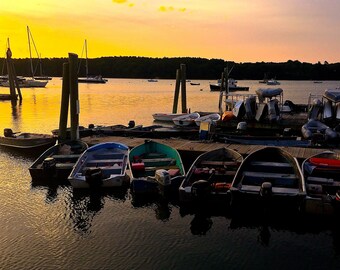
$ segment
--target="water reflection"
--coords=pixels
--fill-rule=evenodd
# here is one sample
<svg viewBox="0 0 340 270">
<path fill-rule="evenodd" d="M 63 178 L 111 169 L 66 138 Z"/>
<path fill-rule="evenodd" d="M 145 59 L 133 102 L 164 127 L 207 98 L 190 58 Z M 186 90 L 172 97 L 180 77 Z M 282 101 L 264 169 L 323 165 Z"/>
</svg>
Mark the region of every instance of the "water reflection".
<svg viewBox="0 0 340 270">
<path fill-rule="evenodd" d="M 70 220 L 72 221 L 74 230 L 78 233 L 83 234 L 87 234 L 91 233 L 91 229 L 92 221 L 94 217 L 104 206 L 105 198 L 109 198 L 115 200 L 126 200 L 127 188 L 118 188 L 114 189 L 105 189 L 74 190 L 70 193 L 70 197 L 68 200 L 70 210 L 69 212 Z"/>
</svg>

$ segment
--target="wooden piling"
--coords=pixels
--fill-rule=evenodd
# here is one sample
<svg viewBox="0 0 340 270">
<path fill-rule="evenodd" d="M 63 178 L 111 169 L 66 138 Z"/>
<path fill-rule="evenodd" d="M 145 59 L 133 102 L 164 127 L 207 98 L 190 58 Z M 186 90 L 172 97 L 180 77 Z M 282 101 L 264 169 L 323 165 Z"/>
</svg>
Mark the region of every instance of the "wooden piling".
<svg viewBox="0 0 340 270">
<path fill-rule="evenodd" d="M 14 76 L 13 72 L 11 59 L 12 53 L 10 49 L 11 48 L 8 48 L 6 54 L 6 62 L 8 74 L 8 78 L 10 91 L 10 95 L 12 100 L 16 100 L 17 99 L 14 82 Z"/>
<path fill-rule="evenodd" d="M 68 112 L 69 102 L 70 88 L 70 84 L 69 63 L 63 63 L 63 77 L 62 88 L 61 105 L 60 114 L 59 129 L 58 138 L 59 142 L 65 141 L 67 137 L 67 133 L 66 132 L 67 128 Z"/>
<path fill-rule="evenodd" d="M 186 113 L 188 111 L 187 107 L 186 96 L 186 66 L 185 64 L 181 64 L 180 66 L 181 72 L 181 93 L 182 109 L 182 113 Z"/>
<path fill-rule="evenodd" d="M 223 99 L 224 85 L 224 72 L 222 72 L 221 77 L 221 85 L 219 99 L 219 101 L 218 108 L 221 115 L 223 112 L 222 103 Z"/>
<path fill-rule="evenodd" d="M 78 55 L 73 53 L 69 53 L 69 74 L 70 106 L 71 130 L 71 140 L 75 140 L 79 139 L 79 117 L 80 109 L 79 105 L 78 86 L 78 77 L 77 73 L 78 65 Z"/>
<path fill-rule="evenodd" d="M 182 70 L 178 69 L 176 71 L 176 81 L 174 97 L 173 108 L 172 113 L 177 113 L 178 103 L 180 87 L 181 79 L 181 71 Z"/>
</svg>

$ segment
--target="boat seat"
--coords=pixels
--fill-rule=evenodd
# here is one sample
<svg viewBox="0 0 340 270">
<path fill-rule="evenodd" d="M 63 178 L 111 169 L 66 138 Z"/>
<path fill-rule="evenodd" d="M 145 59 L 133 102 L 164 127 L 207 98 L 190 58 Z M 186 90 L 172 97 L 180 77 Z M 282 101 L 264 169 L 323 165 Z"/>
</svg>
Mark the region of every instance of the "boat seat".
<svg viewBox="0 0 340 270">
<path fill-rule="evenodd" d="M 59 169 L 72 169 L 74 167 L 75 163 L 56 163 L 56 168 Z"/>
<path fill-rule="evenodd" d="M 294 187 L 298 186 L 298 180 L 295 174 L 272 173 L 264 172 L 260 172 L 246 171 L 244 172 L 243 173 L 243 177 L 242 184 L 249 185 L 261 186 L 263 182 L 271 182 L 274 188 L 275 187 Z"/>
<path fill-rule="evenodd" d="M 94 154 L 93 157 L 95 159 L 123 159 L 125 155 L 124 153 L 96 153 L 98 154 Z"/>
<path fill-rule="evenodd" d="M 294 195 L 298 193 L 299 191 L 299 189 L 298 188 L 280 187 L 272 187 L 272 190 L 273 194 L 290 194 Z M 261 188 L 261 186 L 247 185 L 242 185 L 242 186 L 241 190 L 245 192 L 255 193 L 259 193 Z"/>
<path fill-rule="evenodd" d="M 101 169 L 102 173 L 111 174 L 120 174 L 122 171 L 123 167 L 121 166 L 113 166 L 109 167 L 96 167 L 100 169 Z M 84 167 L 83 172 L 85 172 L 89 169 L 94 169 L 91 167 Z"/>
<path fill-rule="evenodd" d="M 254 161 L 250 163 L 251 167 L 251 171 L 259 172 L 268 171 L 274 171 L 278 173 L 294 173 L 294 169 L 290 163 L 284 162 L 278 162 L 260 161 Z"/>
<path fill-rule="evenodd" d="M 104 166 L 114 166 L 116 164 L 120 165 L 124 162 L 123 161 L 122 159 L 94 159 L 96 160 L 91 160 L 87 162 L 87 165 L 90 166 L 95 166 L 99 167 Z"/>
<path fill-rule="evenodd" d="M 201 164 L 203 166 L 210 166 L 208 165 L 213 166 L 239 166 L 240 163 L 239 162 L 231 161 L 213 161 L 205 160 L 207 161 L 202 161 Z"/>
<path fill-rule="evenodd" d="M 154 159 L 142 159 L 141 162 L 142 162 L 146 165 L 144 166 L 153 166 L 157 167 L 168 166 L 174 165 L 176 164 L 176 160 L 172 158 L 156 158 Z"/>
<path fill-rule="evenodd" d="M 58 161 L 65 160 L 76 160 L 78 159 L 80 155 L 78 154 L 70 154 L 72 155 L 67 154 L 63 155 L 62 154 L 58 154 L 56 155 L 52 155 L 53 158 Z"/>
</svg>

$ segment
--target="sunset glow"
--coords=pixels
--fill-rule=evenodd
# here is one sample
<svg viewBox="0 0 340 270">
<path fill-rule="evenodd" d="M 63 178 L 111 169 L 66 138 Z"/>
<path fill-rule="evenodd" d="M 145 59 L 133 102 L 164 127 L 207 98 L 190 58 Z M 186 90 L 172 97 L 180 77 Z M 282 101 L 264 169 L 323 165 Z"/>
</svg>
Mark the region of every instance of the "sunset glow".
<svg viewBox="0 0 340 270">
<path fill-rule="evenodd" d="M 333 0 L 288 0 L 284 1 L 272 0 L 161 0 L 32 0 L 16 0 L 14 1 L 2 1 L 0 21 L 0 47 L 4 54 L 8 37 L 15 58 L 24 58 L 29 57 L 26 26 L 29 26 L 38 50 L 42 57 L 66 57 L 70 51 L 81 55 L 83 43 L 87 38 L 89 57 L 112 56 L 180 57 L 189 57 L 216 58 L 239 62 L 250 62 L 265 61 L 280 62 L 290 60 L 296 60 L 313 63 L 320 61 L 339 62 L 340 35 L 338 33 L 340 2 Z"/>
</svg>

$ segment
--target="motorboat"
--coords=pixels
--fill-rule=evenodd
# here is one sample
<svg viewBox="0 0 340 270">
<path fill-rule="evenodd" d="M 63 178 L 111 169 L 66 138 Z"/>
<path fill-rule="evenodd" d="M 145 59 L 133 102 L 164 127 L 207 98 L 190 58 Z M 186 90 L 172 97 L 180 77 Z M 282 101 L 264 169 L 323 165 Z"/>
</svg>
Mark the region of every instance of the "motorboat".
<svg viewBox="0 0 340 270">
<path fill-rule="evenodd" d="M 303 162 L 302 167 L 306 183 L 306 188 L 307 194 L 305 206 L 305 212 L 313 214 L 319 214 L 330 215 L 334 213 L 339 205 L 340 201 L 336 200 L 340 189 L 340 181 L 339 177 L 340 173 L 340 154 L 330 151 L 324 151 L 308 158 Z"/>
<path fill-rule="evenodd" d="M 80 156 L 88 147 L 86 143 L 80 140 L 72 140 L 59 143 L 49 148 L 38 157 L 29 168 L 30 175 L 34 181 L 39 180 L 47 180 L 55 178 L 58 180 L 66 180 L 73 168 L 75 164 Z"/>
<path fill-rule="evenodd" d="M 188 126 L 193 125 L 195 124 L 195 120 L 199 118 L 200 116 L 200 114 L 198 113 L 191 113 L 189 114 L 188 114 L 180 116 L 173 118 L 173 121 L 175 125 L 180 126 Z"/>
<path fill-rule="evenodd" d="M 237 172 L 230 188 L 231 196 L 231 202 L 232 206 L 243 205 L 251 207 L 251 203 L 260 203 L 266 207 L 279 207 L 283 206 L 284 208 L 295 207 L 295 209 L 299 209 L 306 195 L 305 183 L 303 174 L 299 166 L 297 159 L 284 150 L 278 147 L 264 147 L 249 154 L 244 160 Z"/>
<path fill-rule="evenodd" d="M 269 85 L 280 85 L 280 81 L 279 83 L 276 79 L 269 79 L 271 80 L 267 80 L 266 84 Z"/>
<path fill-rule="evenodd" d="M 185 202 L 189 202 L 194 201 L 203 203 L 213 198 L 217 199 L 222 197 L 226 200 L 229 195 L 229 190 L 234 177 L 238 168 L 243 160 L 242 155 L 231 149 L 222 147 L 202 154 L 194 161 L 179 188 L 180 201 Z"/>
<path fill-rule="evenodd" d="M 242 91 L 248 91 L 249 89 L 249 87 L 242 86 L 238 86 L 237 83 L 237 81 L 231 78 L 229 79 L 228 80 L 228 88 L 229 92 Z M 214 84 L 210 84 L 210 90 L 213 91 L 220 91 L 221 89 L 221 80 L 218 80 L 218 82 Z"/>
<path fill-rule="evenodd" d="M 131 189 L 134 194 L 145 194 L 157 192 L 161 190 L 165 191 L 170 190 L 177 190 L 185 174 L 185 169 L 181 157 L 176 149 L 165 144 L 150 140 L 146 140 L 144 143 L 132 148 L 129 154 L 129 165 L 131 176 Z"/>
<path fill-rule="evenodd" d="M 129 177 L 127 174 L 127 169 L 129 148 L 125 144 L 114 142 L 106 142 L 94 145 L 85 150 L 81 155 L 72 170 L 68 178 L 68 179 L 74 189 L 82 188 L 98 188 L 96 187 L 108 188 L 121 187 L 129 184 Z"/>
<path fill-rule="evenodd" d="M 20 89 L 21 88 L 43 88 L 47 85 L 48 81 L 45 81 L 37 80 L 33 78 L 30 79 L 26 78 L 27 79 L 20 80 L 18 81 Z M 8 79 L 7 81 L 0 81 L 0 86 L 5 87 L 10 87 Z"/>
<path fill-rule="evenodd" d="M 15 149 L 23 149 L 30 150 L 41 149 L 45 148 L 46 149 L 50 147 L 56 143 L 56 139 L 55 137 L 51 135 L 34 133 L 22 132 L 14 132 L 9 128 L 5 128 L 4 131 L 4 136 L 0 136 L 0 146 L 2 146 Z"/>
</svg>

